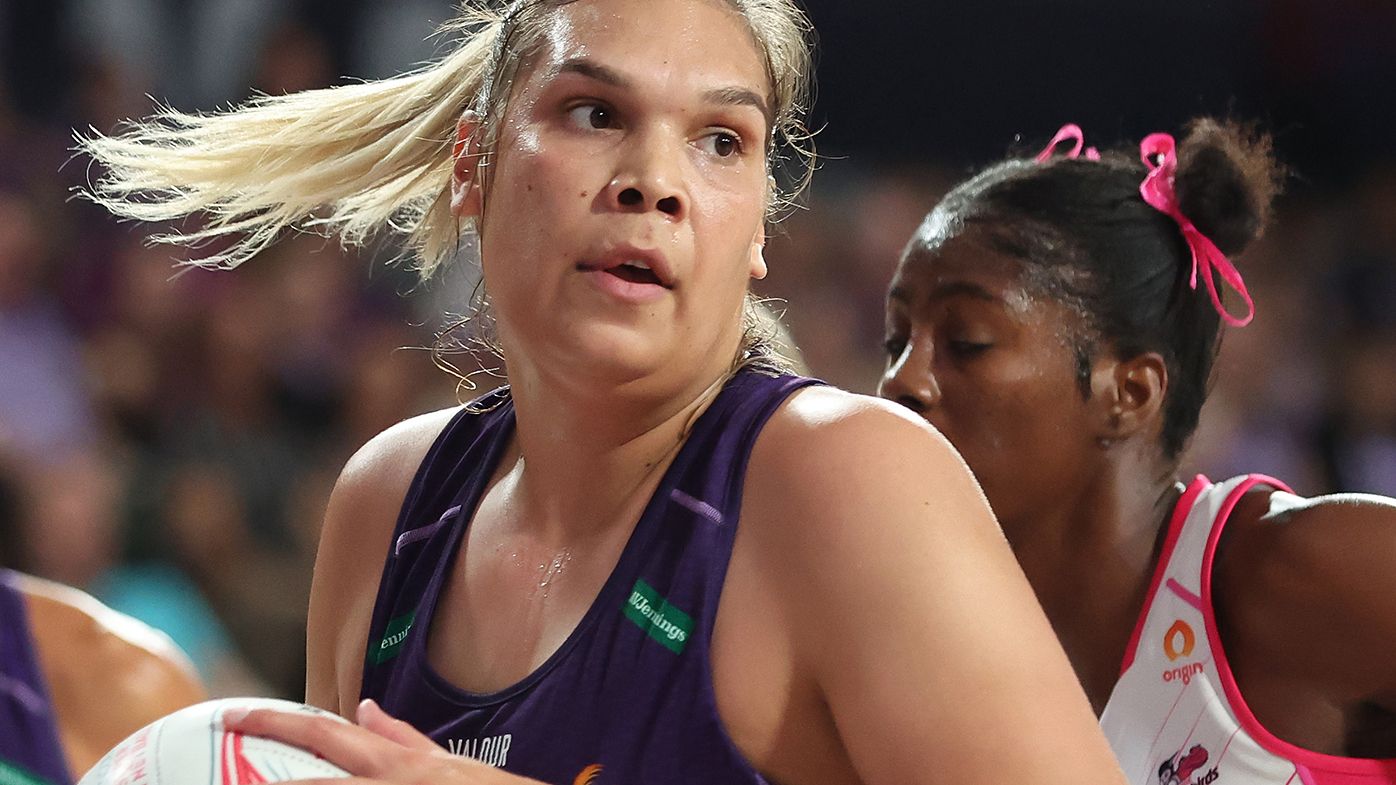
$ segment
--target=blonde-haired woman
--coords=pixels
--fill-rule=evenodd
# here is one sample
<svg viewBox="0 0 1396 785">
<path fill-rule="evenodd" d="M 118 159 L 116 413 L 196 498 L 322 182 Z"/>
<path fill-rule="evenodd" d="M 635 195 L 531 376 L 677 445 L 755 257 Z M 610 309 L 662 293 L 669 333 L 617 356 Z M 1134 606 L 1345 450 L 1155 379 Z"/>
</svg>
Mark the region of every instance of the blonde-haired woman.
<svg viewBox="0 0 1396 785">
<path fill-rule="evenodd" d="M 172 118 L 87 147 L 111 171 L 96 196 L 122 215 L 162 220 L 201 210 L 213 216 L 210 232 L 240 232 L 241 242 L 212 262 L 238 263 L 292 224 L 333 230 L 352 244 L 387 226 L 405 231 L 428 270 L 449 256 L 463 228 L 474 228 L 510 387 L 473 405 L 411 419 L 374 438 L 347 465 L 330 503 L 316 573 L 308 635 L 308 701 L 347 714 L 357 709 L 358 727 L 264 712 L 245 717 L 240 729 L 305 745 L 364 778 L 409 782 L 515 780 L 504 771 L 555 783 L 967 783 L 1118 781 L 1116 768 L 1068 664 L 965 466 L 936 432 L 894 406 L 789 376 L 745 329 L 749 279 L 764 276 L 764 222 L 777 199 L 771 174 L 777 152 L 796 143 L 809 63 L 806 21 L 789 0 L 533 0 L 462 27 L 465 45 L 432 70 L 385 82 L 263 100 L 227 115 Z"/>
</svg>

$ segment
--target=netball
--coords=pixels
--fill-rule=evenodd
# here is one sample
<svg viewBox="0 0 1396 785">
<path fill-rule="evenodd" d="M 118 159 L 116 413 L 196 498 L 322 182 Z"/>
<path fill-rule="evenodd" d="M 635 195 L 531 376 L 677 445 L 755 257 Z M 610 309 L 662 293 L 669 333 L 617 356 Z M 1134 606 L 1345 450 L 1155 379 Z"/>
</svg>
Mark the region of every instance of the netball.
<svg viewBox="0 0 1396 785">
<path fill-rule="evenodd" d="M 79 781 L 79 785 L 246 785 L 303 779 L 349 776 L 344 771 L 309 752 L 273 740 L 251 737 L 224 729 L 223 716 L 232 709 L 269 709 L 334 717 L 331 713 L 305 705 L 277 699 L 251 698 L 226 698 L 202 703 L 179 710 L 142 728 L 110 751 Z"/>
</svg>

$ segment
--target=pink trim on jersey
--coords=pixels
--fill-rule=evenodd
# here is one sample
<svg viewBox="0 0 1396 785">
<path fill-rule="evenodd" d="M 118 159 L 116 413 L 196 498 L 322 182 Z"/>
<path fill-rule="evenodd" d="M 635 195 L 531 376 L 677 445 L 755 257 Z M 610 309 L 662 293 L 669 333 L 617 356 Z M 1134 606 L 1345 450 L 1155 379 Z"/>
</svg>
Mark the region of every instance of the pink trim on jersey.
<svg viewBox="0 0 1396 785">
<path fill-rule="evenodd" d="M 1159 726 L 1158 730 L 1150 745 L 1148 755 L 1150 759 L 1155 758 L 1158 747 L 1159 740 L 1166 729 L 1175 711 L 1185 695 L 1185 691 L 1179 690 L 1174 702 L 1165 716 L 1163 721 Z"/>
<path fill-rule="evenodd" d="M 1237 728 L 1229 737 L 1221 752 L 1217 757 L 1215 764 L 1219 766 L 1221 762 L 1225 759 L 1226 755 L 1230 748 L 1235 738 L 1242 730 L 1239 726 Z"/>
<path fill-rule="evenodd" d="M 1200 597 L 1189 590 L 1173 578 L 1169 578 L 1166 583 L 1167 588 L 1173 592 L 1178 597 L 1186 602 L 1200 612 L 1203 611 L 1203 604 Z"/>
<path fill-rule="evenodd" d="M 1201 571 L 1201 589 L 1204 621 L 1218 676 L 1232 711 L 1249 736 L 1269 752 L 1293 762 L 1303 785 L 1374 785 L 1372 777 L 1396 784 L 1396 759 L 1359 759 L 1314 752 L 1289 743 L 1271 734 L 1257 719 L 1242 696 L 1222 645 L 1213 608 L 1212 577 L 1214 560 L 1220 537 L 1232 512 L 1244 494 L 1258 485 L 1268 485 L 1287 493 L 1294 493 L 1286 484 L 1265 475 L 1252 474 L 1234 489 L 1223 502 L 1209 536 L 1203 556 Z"/>
<path fill-rule="evenodd" d="M 1137 618 L 1136 624 L 1128 642 L 1120 670 L 1121 677 L 1130 668 L 1134 661 L 1142 632 L 1171 557 L 1182 530 L 1183 525 L 1201 492 L 1211 485 L 1210 480 L 1200 474 L 1193 479 L 1180 498 L 1175 507 L 1169 522 L 1166 536 L 1143 607 Z"/>
</svg>

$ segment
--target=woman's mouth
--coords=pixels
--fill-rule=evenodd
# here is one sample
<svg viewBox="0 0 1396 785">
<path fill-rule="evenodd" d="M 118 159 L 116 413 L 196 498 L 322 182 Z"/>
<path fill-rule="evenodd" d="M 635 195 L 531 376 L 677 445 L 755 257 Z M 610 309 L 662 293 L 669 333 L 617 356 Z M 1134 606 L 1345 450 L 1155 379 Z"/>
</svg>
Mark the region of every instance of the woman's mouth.
<svg viewBox="0 0 1396 785">
<path fill-rule="evenodd" d="M 627 262 L 604 270 L 603 272 L 632 283 L 650 284 L 663 286 L 662 282 L 650 267 L 642 261 L 636 260 Z"/>
</svg>

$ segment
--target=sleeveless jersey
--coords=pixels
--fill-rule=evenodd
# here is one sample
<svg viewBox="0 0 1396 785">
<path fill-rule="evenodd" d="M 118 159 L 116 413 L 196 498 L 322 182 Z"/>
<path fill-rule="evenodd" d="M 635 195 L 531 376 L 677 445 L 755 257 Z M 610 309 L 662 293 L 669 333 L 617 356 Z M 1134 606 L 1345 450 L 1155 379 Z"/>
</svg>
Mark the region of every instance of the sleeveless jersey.
<svg viewBox="0 0 1396 785">
<path fill-rule="evenodd" d="M 514 430 L 514 412 L 507 392 L 490 395 L 456 415 L 430 448 L 407 493 L 378 591 L 361 692 L 453 752 L 473 757 L 511 772 L 562 785 L 718 783 L 729 785 L 766 782 L 731 742 L 718 715 L 709 659 L 710 637 L 733 544 L 749 453 L 765 422 L 791 393 L 816 381 L 792 376 L 773 377 L 747 371 L 733 377 L 696 422 L 645 508 L 614 569 L 574 631 L 542 666 L 518 683 L 490 694 L 470 693 L 450 683 L 428 663 L 426 641 L 435 610 L 477 504 Z"/>
<path fill-rule="evenodd" d="M 0 785 L 65 785 L 72 782 L 64 753 L 61 747 L 53 708 L 31 636 L 25 597 L 19 590 L 13 573 L 0 568 Z"/>
<path fill-rule="evenodd" d="M 1253 715 L 1239 691 L 1219 638 L 1212 596 L 1212 574 L 1217 545 L 1228 518 L 1243 495 L 1259 484 L 1290 492 L 1282 482 L 1259 475 L 1247 475 L 1216 484 L 1199 475 L 1183 493 L 1172 516 L 1149 594 L 1127 651 L 1121 675 L 1100 720 L 1131 785 L 1375 785 L 1396 782 L 1396 760 L 1355 759 L 1312 752 L 1283 741 L 1266 730 Z"/>
</svg>

